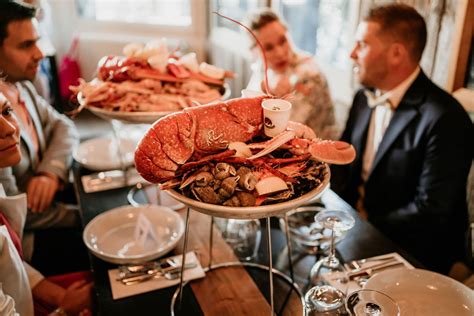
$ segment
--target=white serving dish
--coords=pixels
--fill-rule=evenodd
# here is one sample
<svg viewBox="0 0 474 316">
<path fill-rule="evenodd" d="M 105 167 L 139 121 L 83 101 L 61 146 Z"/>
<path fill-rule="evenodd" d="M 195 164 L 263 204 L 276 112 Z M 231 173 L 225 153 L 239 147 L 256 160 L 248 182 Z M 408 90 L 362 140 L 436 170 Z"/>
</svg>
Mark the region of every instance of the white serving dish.
<svg viewBox="0 0 474 316">
<path fill-rule="evenodd" d="M 102 119 L 109 120 L 113 119 L 118 120 L 125 123 L 140 124 L 152 124 L 159 119 L 170 114 L 174 113 L 179 111 L 172 111 L 150 112 L 127 112 L 113 111 L 107 110 L 97 107 L 92 106 L 88 106 L 84 104 L 84 100 L 79 92 L 78 97 L 79 104 L 82 106 L 86 106 L 93 113 Z M 220 100 L 225 100 L 229 98 L 231 93 L 229 84 L 225 83 L 224 86 L 224 93 Z"/>
<path fill-rule="evenodd" d="M 122 169 L 122 162 L 118 154 L 118 150 L 116 142 L 113 138 L 101 137 L 99 138 L 94 138 L 81 143 L 73 153 L 73 158 L 83 166 L 88 169 L 96 171 L 100 171 L 118 169 Z M 134 164 L 134 153 L 136 146 L 136 142 L 128 138 L 124 138 L 120 140 L 120 151 L 125 168 Z"/>
<path fill-rule="evenodd" d="M 368 280 L 364 288 L 377 290 L 391 297 L 399 305 L 400 309 L 401 315 L 420 316 L 424 315 L 437 316 L 455 315 L 458 316 L 470 316 L 474 315 L 474 291 L 461 283 L 451 278 L 431 271 L 420 269 L 415 269 L 399 268 L 378 273 Z"/>
<path fill-rule="evenodd" d="M 166 207 L 154 205 L 144 205 L 139 207 L 127 206 L 119 207 L 100 214 L 88 223 L 83 232 L 83 240 L 90 251 L 99 258 L 105 261 L 117 264 L 126 264 L 139 263 L 155 259 L 164 255 L 174 249 L 184 233 L 184 222 L 179 214 Z M 152 224 L 155 230 L 157 240 L 149 239 L 143 247 L 134 241 L 134 232 L 138 217 L 141 213 L 145 215 Z"/>
<path fill-rule="evenodd" d="M 248 207 L 230 207 L 221 205 L 217 205 L 201 202 L 187 197 L 174 190 L 168 190 L 168 192 L 172 197 L 195 210 L 208 215 L 225 218 L 244 219 L 256 219 L 279 215 L 296 208 L 311 199 L 321 195 L 329 185 L 330 175 L 330 170 L 327 164 L 325 164 L 325 176 L 322 183 L 311 191 L 297 198 L 288 200 L 284 202 L 268 205 Z"/>
</svg>

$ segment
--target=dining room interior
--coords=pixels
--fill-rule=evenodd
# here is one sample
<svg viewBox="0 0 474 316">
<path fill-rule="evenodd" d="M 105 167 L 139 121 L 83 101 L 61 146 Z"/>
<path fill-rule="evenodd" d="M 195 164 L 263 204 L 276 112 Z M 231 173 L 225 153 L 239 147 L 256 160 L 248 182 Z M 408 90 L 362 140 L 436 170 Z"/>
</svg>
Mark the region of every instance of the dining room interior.
<svg viewBox="0 0 474 316">
<path fill-rule="evenodd" d="M 474 0 L 0 0 L 0 293 L 0 315 L 157 315 L 474 315 L 474 59 Z"/>
</svg>

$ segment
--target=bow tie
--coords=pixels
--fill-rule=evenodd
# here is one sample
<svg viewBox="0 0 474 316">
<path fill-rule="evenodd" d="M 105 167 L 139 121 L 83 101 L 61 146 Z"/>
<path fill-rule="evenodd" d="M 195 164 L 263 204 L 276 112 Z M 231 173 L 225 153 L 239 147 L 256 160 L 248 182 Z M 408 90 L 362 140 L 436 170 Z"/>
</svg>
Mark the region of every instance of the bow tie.
<svg viewBox="0 0 474 316">
<path fill-rule="evenodd" d="M 386 106 L 393 108 L 391 103 L 386 94 L 380 96 L 376 96 L 373 92 L 369 90 L 365 90 L 364 93 L 366 95 L 367 99 L 367 105 L 372 109 L 379 105 Z"/>
</svg>

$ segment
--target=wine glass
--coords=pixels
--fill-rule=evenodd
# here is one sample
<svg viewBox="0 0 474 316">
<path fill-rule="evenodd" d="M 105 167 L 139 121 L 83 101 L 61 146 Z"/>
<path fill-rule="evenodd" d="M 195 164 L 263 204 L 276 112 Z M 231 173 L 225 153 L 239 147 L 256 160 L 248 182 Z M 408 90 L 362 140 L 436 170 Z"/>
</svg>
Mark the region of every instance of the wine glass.
<svg viewBox="0 0 474 316">
<path fill-rule="evenodd" d="M 400 316 L 400 309 L 398 305 L 392 298 L 385 294 L 381 292 L 376 290 L 367 289 L 363 289 L 352 293 L 347 297 L 346 302 L 346 308 L 351 316 Z"/>
<path fill-rule="evenodd" d="M 232 248 L 239 259 L 243 261 L 248 261 L 252 260 L 256 257 L 261 238 L 260 222 L 256 219 L 229 219 L 226 224 L 224 231 L 222 233 L 224 239 Z"/>
<path fill-rule="evenodd" d="M 313 310 L 320 312 L 344 309 L 344 301 L 348 285 L 346 271 L 344 267 L 335 256 L 335 233 L 350 230 L 354 226 L 355 222 L 354 218 L 346 211 L 334 210 L 325 210 L 315 215 L 315 221 L 324 227 L 331 230 L 331 238 L 330 251 L 329 255 L 318 260 L 311 269 L 310 274 L 310 282 L 313 286 L 306 295 L 309 303 Z"/>
</svg>

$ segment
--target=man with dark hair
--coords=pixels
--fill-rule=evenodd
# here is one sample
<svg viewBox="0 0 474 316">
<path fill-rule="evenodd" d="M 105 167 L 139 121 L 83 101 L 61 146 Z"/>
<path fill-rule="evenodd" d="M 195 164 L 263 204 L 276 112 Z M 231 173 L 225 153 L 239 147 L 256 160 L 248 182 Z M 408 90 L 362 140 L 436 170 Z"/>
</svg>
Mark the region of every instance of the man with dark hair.
<svg viewBox="0 0 474 316">
<path fill-rule="evenodd" d="M 29 211 L 26 224 L 26 229 L 41 229 L 51 227 L 75 226 L 79 224 L 79 216 L 76 207 L 55 201 L 55 195 L 62 192 L 61 187 L 68 182 L 69 169 L 72 159 L 72 152 L 78 141 L 78 134 L 74 125 L 68 118 L 54 110 L 45 100 L 38 95 L 31 82 L 36 76 L 43 54 L 38 45 L 39 37 L 34 7 L 12 0 L 1 0 L 0 5 L 0 72 L 5 81 L 0 83 L 0 90 L 10 101 L 20 125 L 22 160 L 18 165 L 12 168 L 0 169 L 0 181 L 9 195 L 26 192 Z"/>
<path fill-rule="evenodd" d="M 429 80 L 418 64 L 426 42 L 426 26 L 422 17 L 411 7 L 401 4 L 392 4 L 372 9 L 359 26 L 356 35 L 356 44 L 351 54 L 355 65 L 354 70 L 360 82 L 367 88 L 356 93 L 342 139 L 353 144 L 359 155 L 351 165 L 332 167 L 332 188 L 359 211 L 360 215 L 366 218 L 383 232 L 432 270 L 447 273 L 453 263 L 464 259 L 465 234 L 467 227 L 466 182 L 473 155 L 473 126 L 466 112 L 456 100 Z"/>
</svg>

